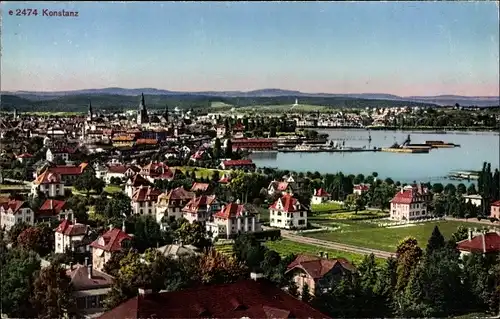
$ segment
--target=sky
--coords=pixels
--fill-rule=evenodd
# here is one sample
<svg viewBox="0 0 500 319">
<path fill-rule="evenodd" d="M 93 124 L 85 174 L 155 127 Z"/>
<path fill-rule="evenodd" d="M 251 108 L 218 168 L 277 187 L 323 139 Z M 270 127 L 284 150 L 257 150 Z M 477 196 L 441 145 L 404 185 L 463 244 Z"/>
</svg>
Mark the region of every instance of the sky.
<svg viewBox="0 0 500 319">
<path fill-rule="evenodd" d="M 499 21 L 498 8 L 495 2 L 212 2 L 126 2 L 81 2 L 2 2 L 1 90 L 58 91 L 111 87 L 134 88 L 154 88 L 178 91 L 245 91 L 267 88 L 278 88 L 313 93 L 388 93 L 402 96 L 452 94 L 474 96 L 499 96 Z M 43 16 L 45 11 L 78 11 L 78 17 Z M 16 16 L 17 9 L 37 9 L 38 16 Z"/>
</svg>

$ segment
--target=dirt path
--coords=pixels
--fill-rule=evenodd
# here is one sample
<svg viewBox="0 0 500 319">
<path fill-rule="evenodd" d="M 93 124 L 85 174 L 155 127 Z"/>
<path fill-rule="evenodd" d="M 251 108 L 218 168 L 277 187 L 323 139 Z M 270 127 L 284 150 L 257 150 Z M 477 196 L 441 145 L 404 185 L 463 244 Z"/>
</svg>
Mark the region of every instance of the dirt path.
<svg viewBox="0 0 500 319">
<path fill-rule="evenodd" d="M 281 236 L 286 239 L 299 243 L 307 244 L 334 250 L 354 253 L 366 255 L 373 253 L 375 257 L 386 259 L 391 257 L 395 257 L 395 253 L 355 246 L 334 242 L 312 238 L 300 236 L 292 233 L 288 231 L 281 230 Z"/>
</svg>

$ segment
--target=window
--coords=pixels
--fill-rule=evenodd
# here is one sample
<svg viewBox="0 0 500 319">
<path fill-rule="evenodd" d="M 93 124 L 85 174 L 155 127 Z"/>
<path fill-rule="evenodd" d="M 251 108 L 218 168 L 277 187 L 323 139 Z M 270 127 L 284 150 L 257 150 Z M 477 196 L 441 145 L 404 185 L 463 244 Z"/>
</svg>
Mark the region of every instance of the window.
<svg viewBox="0 0 500 319">
<path fill-rule="evenodd" d="M 142 209 L 139 211 L 141 215 L 143 214 L 143 210 Z"/>
<path fill-rule="evenodd" d="M 300 225 L 304 225 L 305 224 L 305 220 L 301 219 L 303 220 L 298 220 L 298 224 Z"/>
<path fill-rule="evenodd" d="M 87 307 L 90 308 L 97 308 L 98 303 L 97 298 L 97 296 L 89 296 L 87 302 Z"/>
<path fill-rule="evenodd" d="M 31 217 L 29 216 L 26 217 L 26 222 L 30 223 L 31 221 Z"/>
<path fill-rule="evenodd" d="M 277 216 L 282 216 L 282 213 L 281 212 L 277 212 Z"/>
<path fill-rule="evenodd" d="M 86 297 L 79 297 L 81 298 L 77 298 L 77 308 L 80 309 L 85 309 L 86 307 Z"/>
<path fill-rule="evenodd" d="M 303 215 L 305 214 L 302 212 L 300 212 L 300 217 L 305 217 Z"/>
<path fill-rule="evenodd" d="M 151 209 L 148 209 L 148 214 L 152 214 L 152 213 Z"/>
</svg>

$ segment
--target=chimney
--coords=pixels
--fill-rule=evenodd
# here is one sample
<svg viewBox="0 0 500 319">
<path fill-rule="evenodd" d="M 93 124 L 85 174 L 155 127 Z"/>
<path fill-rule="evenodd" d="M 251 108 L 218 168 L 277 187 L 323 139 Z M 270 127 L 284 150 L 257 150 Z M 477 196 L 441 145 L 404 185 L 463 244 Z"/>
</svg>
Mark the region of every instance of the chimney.
<svg viewBox="0 0 500 319">
<path fill-rule="evenodd" d="M 122 230 L 125 234 L 126 232 L 125 219 L 124 221 L 123 219 L 122 226 Z"/>
<path fill-rule="evenodd" d="M 260 279 L 264 278 L 264 277 L 263 273 L 251 272 L 250 274 L 250 278 L 253 280 L 258 281 Z"/>
<path fill-rule="evenodd" d="M 89 260 L 89 257 L 85 257 L 85 266 L 88 266 L 89 265 L 89 261 L 88 263 Z"/>
<path fill-rule="evenodd" d="M 328 254 L 326 251 L 324 254 L 324 258 L 327 259 L 328 259 Z"/>
<path fill-rule="evenodd" d="M 468 228 L 468 240 L 471 241 L 473 236 L 473 230 L 470 228 Z"/>
<path fill-rule="evenodd" d="M 87 267 L 88 273 L 88 278 L 91 279 L 92 279 L 93 274 L 92 273 L 93 269 L 92 271 L 92 265 L 88 265 Z"/>
<path fill-rule="evenodd" d="M 73 218 L 73 224 L 77 225 L 75 224 L 77 224 L 77 219 L 75 218 Z"/>
<path fill-rule="evenodd" d="M 320 251 L 318 254 L 319 257 L 322 258 L 323 258 L 323 252 Z"/>
<path fill-rule="evenodd" d="M 138 289 L 138 293 L 141 297 L 142 296 L 148 295 L 152 293 L 152 289 L 140 288 Z"/>
<path fill-rule="evenodd" d="M 404 193 L 404 189 L 405 188 L 401 187 L 401 191 L 400 191 L 402 195 Z"/>
<path fill-rule="evenodd" d="M 52 211 L 53 207 L 53 201 L 51 198 L 50 203 L 50 208 Z"/>
</svg>

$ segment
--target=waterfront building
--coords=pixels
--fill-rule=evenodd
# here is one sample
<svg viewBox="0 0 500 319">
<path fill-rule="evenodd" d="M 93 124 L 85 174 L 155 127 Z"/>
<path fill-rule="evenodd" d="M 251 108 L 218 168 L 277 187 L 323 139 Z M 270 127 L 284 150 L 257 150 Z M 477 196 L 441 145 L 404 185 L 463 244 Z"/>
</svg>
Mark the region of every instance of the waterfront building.
<svg viewBox="0 0 500 319">
<path fill-rule="evenodd" d="M 462 195 L 465 200 L 465 203 L 471 203 L 475 206 L 478 207 L 482 205 L 482 196 L 478 194 L 468 195 L 466 194 L 464 194 Z"/>
<path fill-rule="evenodd" d="M 315 190 L 311 200 L 311 204 L 321 204 L 330 200 L 331 196 L 330 194 L 326 192 L 323 188 L 318 188 L 320 189 Z"/>
<path fill-rule="evenodd" d="M 221 169 L 226 170 L 250 170 L 252 171 L 256 169 L 256 166 L 251 159 L 245 159 L 243 160 L 229 160 L 223 161 L 220 165 Z"/>
<path fill-rule="evenodd" d="M 429 194 L 432 197 L 426 188 L 419 187 L 415 186 L 407 186 L 401 189 L 394 197 L 391 201 L 390 215 L 390 219 L 406 221 L 413 220 L 428 216 L 427 211 L 427 206 L 429 199 Z"/>
<path fill-rule="evenodd" d="M 491 204 L 491 206 L 490 211 L 491 209 L 490 216 L 491 218 L 495 218 L 500 219 L 500 199 L 499 201 L 495 201 L 495 202 Z"/>
<path fill-rule="evenodd" d="M 288 229 L 297 228 L 307 228 L 307 221 L 308 209 L 304 206 L 295 198 L 289 194 L 285 194 L 277 200 L 269 207 L 270 215 L 270 226 L 275 227 Z"/>
</svg>

